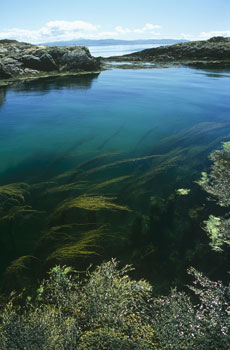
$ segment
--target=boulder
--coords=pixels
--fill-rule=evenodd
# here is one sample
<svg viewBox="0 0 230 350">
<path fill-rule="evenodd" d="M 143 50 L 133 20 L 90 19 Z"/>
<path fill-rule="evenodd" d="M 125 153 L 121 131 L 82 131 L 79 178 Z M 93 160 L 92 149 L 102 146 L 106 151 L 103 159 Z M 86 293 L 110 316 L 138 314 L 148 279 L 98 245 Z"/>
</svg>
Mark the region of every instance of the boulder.
<svg viewBox="0 0 230 350">
<path fill-rule="evenodd" d="M 12 40 L 0 40 L 0 79 L 18 78 L 25 75 L 27 77 L 37 75 L 43 76 L 45 72 L 55 72 L 55 75 L 58 71 L 63 72 L 69 72 L 90 71 L 94 71 L 100 69 L 101 64 L 99 59 L 92 57 L 89 51 L 86 47 L 82 46 L 52 47 L 41 45 L 38 46 L 30 44 L 19 42 Z"/>
<path fill-rule="evenodd" d="M 58 70 L 58 67 L 55 62 L 51 55 L 47 54 L 49 53 L 44 53 L 40 58 L 40 59 L 42 66 L 42 70 L 45 71 L 53 71 Z"/>
<path fill-rule="evenodd" d="M 91 56 L 90 52 L 89 51 L 86 47 L 73 47 L 66 51 L 60 60 L 60 64 L 64 67 L 62 69 L 69 71 L 84 70 L 88 71 L 98 69 L 98 60 Z"/>
<path fill-rule="evenodd" d="M 40 58 L 36 57 L 32 55 L 25 55 L 20 58 L 19 57 L 19 61 L 23 63 L 24 67 L 33 69 L 40 70 L 41 66 L 41 63 Z"/>
<path fill-rule="evenodd" d="M 29 68 L 34 70 L 45 71 L 49 71 L 58 70 L 58 68 L 53 59 L 49 54 L 45 53 L 40 57 L 39 57 L 32 55 L 25 55 L 20 58 L 19 59 L 20 62 L 22 62 L 25 68 Z"/>
<path fill-rule="evenodd" d="M 0 61 L 0 79 L 8 79 L 12 77 L 12 75 L 5 65 L 1 62 L 3 61 Z"/>
</svg>

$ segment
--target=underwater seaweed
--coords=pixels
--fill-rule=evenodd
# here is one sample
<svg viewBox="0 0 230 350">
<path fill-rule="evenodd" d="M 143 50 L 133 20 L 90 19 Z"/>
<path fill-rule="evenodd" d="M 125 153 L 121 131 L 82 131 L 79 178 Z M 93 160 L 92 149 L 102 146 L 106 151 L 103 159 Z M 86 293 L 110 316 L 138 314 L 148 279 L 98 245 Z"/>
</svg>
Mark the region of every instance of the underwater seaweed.
<svg viewBox="0 0 230 350">
<path fill-rule="evenodd" d="M 24 183 L 11 183 L 13 184 L 3 185 L 5 186 L 0 186 L 0 213 L 9 209 L 13 206 L 20 206 L 25 204 L 26 198 L 27 197 L 29 196 L 29 192 L 30 188 L 28 184 Z"/>
<path fill-rule="evenodd" d="M 109 187 L 109 189 L 111 185 L 119 183 L 131 178 L 133 176 L 131 175 L 126 175 L 128 176 L 123 176 L 117 177 L 113 179 L 102 182 L 97 184 L 93 184 L 87 191 L 88 192 L 97 192 L 106 187 Z"/>
<path fill-rule="evenodd" d="M 58 248 L 52 253 L 47 257 L 47 261 L 54 261 L 58 263 L 64 264 L 72 262 L 78 258 L 82 258 L 84 259 L 94 255 L 99 255 L 98 251 L 100 247 L 99 242 L 102 237 L 105 233 L 105 227 L 98 227 L 100 228 L 85 232 L 84 232 L 80 238 L 75 242 L 68 244 L 62 246 Z"/>
<path fill-rule="evenodd" d="M 68 209 L 72 208 L 76 208 L 93 211 L 106 210 L 121 210 L 130 211 L 130 209 L 126 206 L 119 205 L 112 202 L 116 199 L 116 197 L 94 196 L 89 196 L 83 195 L 70 200 L 69 200 L 63 203 L 57 210 L 58 211 L 68 210 Z"/>
</svg>

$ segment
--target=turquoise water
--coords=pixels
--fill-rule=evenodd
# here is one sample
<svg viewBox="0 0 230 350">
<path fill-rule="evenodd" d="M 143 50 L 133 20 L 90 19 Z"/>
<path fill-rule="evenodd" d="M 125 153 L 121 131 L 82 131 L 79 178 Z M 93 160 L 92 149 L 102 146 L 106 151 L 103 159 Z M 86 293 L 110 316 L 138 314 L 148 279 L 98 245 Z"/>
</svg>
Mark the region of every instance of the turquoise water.
<svg viewBox="0 0 230 350">
<path fill-rule="evenodd" d="M 140 277 L 145 277 L 164 286 L 176 281 L 184 281 L 183 277 L 188 266 L 206 267 L 215 274 L 223 270 L 223 266 L 211 255 L 206 237 L 201 229 L 201 222 L 209 215 L 204 206 L 204 196 L 194 182 L 209 165 L 208 154 L 230 138 L 230 72 L 211 72 L 180 67 L 164 69 L 115 69 L 92 75 L 83 75 L 73 78 L 21 83 L 0 91 L 0 186 L 23 182 L 22 187 L 0 187 L 1 206 L 0 231 L 0 251 L 2 271 L 14 260 L 23 256 L 34 255 L 40 267 L 27 267 L 15 276 L 11 269 L 9 281 L 11 288 L 20 288 L 14 285 L 15 281 L 23 281 L 29 270 L 33 270 L 32 276 L 37 276 L 34 271 L 44 271 L 53 264 L 82 265 L 81 254 L 74 245 L 75 255 L 60 251 L 60 247 L 77 243 L 92 226 L 103 235 L 103 243 L 90 242 L 90 247 L 100 251 L 100 259 L 116 256 L 123 261 L 134 264 Z M 188 196 L 176 196 L 177 188 L 187 188 L 191 190 Z M 92 262 L 90 257 L 85 265 Z"/>
<path fill-rule="evenodd" d="M 138 156 L 154 151 L 154 147 L 163 139 L 176 135 L 202 123 L 221 123 L 226 124 L 226 132 L 223 132 L 223 137 L 228 136 L 228 129 L 230 114 L 229 94 L 230 76 L 222 73 L 211 75 L 204 72 L 185 68 L 172 68 L 170 69 L 118 70 L 106 71 L 97 76 L 87 76 L 57 83 L 48 81 L 34 84 L 27 84 L 13 88 L 7 90 L 0 109 L 0 122 L 1 172 L 18 165 L 23 161 L 37 154 L 70 152 L 88 153 L 115 152 L 132 153 Z M 207 135 L 203 134 L 198 143 L 203 143 L 205 137 L 210 134 L 207 129 Z"/>
</svg>

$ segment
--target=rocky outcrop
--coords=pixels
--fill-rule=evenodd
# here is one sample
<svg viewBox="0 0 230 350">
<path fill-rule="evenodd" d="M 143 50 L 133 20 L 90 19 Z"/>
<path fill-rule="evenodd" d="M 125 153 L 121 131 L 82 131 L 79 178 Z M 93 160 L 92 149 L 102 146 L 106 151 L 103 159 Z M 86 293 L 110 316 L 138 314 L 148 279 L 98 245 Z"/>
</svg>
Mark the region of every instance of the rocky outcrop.
<svg viewBox="0 0 230 350">
<path fill-rule="evenodd" d="M 110 57 L 109 60 L 124 61 L 137 61 L 152 62 L 158 64 L 178 64 L 195 65 L 204 64 L 208 65 L 213 64 L 213 65 L 218 64 L 223 66 L 225 65 L 230 66 L 230 38 L 218 37 L 214 37 L 210 39 L 202 41 L 194 41 L 188 42 L 148 49 L 138 52 L 118 57 Z"/>
<path fill-rule="evenodd" d="M 98 71 L 101 65 L 100 60 L 92 56 L 87 48 L 83 46 L 60 47 L 38 46 L 26 43 L 18 42 L 14 40 L 0 40 L 0 79 L 9 80 L 14 80 L 20 77 L 30 77 L 46 75 L 48 71 L 51 74 L 66 73 L 88 71 Z"/>
</svg>

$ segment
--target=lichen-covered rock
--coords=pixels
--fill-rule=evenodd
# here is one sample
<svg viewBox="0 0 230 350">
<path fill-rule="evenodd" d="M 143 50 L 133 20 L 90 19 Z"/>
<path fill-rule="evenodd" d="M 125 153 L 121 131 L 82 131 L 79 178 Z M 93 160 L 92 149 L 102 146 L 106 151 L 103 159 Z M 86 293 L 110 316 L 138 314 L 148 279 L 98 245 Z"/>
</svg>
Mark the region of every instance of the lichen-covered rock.
<svg viewBox="0 0 230 350">
<path fill-rule="evenodd" d="M 207 65 L 211 63 L 226 65 L 230 65 L 230 38 L 218 37 L 214 37 L 208 40 L 198 41 L 185 42 L 177 44 L 172 45 L 162 46 L 155 48 L 147 49 L 142 51 L 129 54 L 119 57 L 110 57 L 109 59 L 120 61 L 141 61 L 157 63 L 166 63 L 196 65 L 200 63 L 207 64 Z"/>
<path fill-rule="evenodd" d="M 28 77 L 36 75 L 40 76 L 45 75 L 44 72 L 53 72 L 56 74 L 66 72 L 93 71 L 100 69 L 100 60 L 92 57 L 88 49 L 82 46 L 60 47 L 51 47 L 42 45 L 38 46 L 26 43 L 21 43 L 14 40 L 9 40 L 0 40 L 0 79 L 16 79 L 24 76 Z"/>
<path fill-rule="evenodd" d="M 20 59 L 19 57 L 19 62 L 22 62 L 25 68 L 36 69 L 34 70 L 45 71 L 51 71 L 58 70 L 58 66 L 55 63 L 53 59 L 49 54 L 45 53 L 40 57 L 37 57 L 33 55 L 23 55 Z"/>
<path fill-rule="evenodd" d="M 68 50 L 61 56 L 60 61 L 60 62 L 64 69 L 66 69 L 72 71 L 80 69 L 91 70 L 92 70 L 96 69 L 97 65 L 97 60 L 94 59 L 91 55 L 89 51 L 86 47 L 81 46 L 79 47 L 73 47 Z"/>
<path fill-rule="evenodd" d="M 5 66 L 2 62 L 1 60 L 0 63 L 0 79 L 7 79 L 12 77 L 12 76 L 8 69 L 7 70 L 7 66 Z"/>
</svg>

